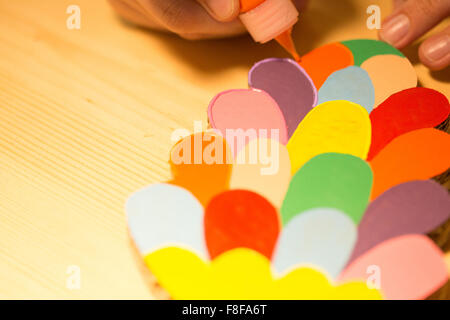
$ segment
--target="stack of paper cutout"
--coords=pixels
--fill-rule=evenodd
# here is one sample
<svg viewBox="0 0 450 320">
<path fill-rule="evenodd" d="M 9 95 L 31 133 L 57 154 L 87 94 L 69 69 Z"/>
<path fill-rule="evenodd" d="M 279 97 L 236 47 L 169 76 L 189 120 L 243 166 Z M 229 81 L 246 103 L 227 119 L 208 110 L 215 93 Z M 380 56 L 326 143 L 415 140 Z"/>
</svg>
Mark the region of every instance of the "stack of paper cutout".
<svg viewBox="0 0 450 320">
<path fill-rule="evenodd" d="M 321 47 L 304 56 L 300 64 L 288 59 L 269 59 L 257 63 L 249 73 L 250 89 L 231 90 L 218 94 L 209 105 L 208 114 L 212 130 L 184 138 L 174 146 L 171 156 L 172 181 L 147 187 L 132 195 L 126 205 L 130 233 L 148 267 L 160 286 L 174 299 L 424 299 L 447 283 L 450 273 L 444 254 L 426 235 L 450 218 L 450 197 L 448 191 L 430 179 L 447 171 L 450 166 L 450 135 L 434 128 L 448 120 L 450 108 L 447 98 L 435 90 L 417 87 L 417 77 L 411 64 L 399 51 L 382 42 L 371 40 L 353 40 Z M 251 133 L 240 144 L 236 136 L 226 134 L 238 130 Z M 249 162 L 252 153 L 258 156 Z"/>
</svg>

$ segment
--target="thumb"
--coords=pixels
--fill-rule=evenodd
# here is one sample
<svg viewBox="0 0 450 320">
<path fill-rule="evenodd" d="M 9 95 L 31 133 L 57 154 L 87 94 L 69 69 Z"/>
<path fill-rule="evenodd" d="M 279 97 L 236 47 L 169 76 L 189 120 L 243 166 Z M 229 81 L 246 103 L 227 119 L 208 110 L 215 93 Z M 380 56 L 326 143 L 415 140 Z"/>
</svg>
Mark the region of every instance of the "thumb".
<svg viewBox="0 0 450 320">
<path fill-rule="evenodd" d="M 204 7 L 213 18 L 217 20 L 222 22 L 226 22 L 231 21 L 238 17 L 240 9 L 240 0 L 197 0 L 198 3 Z"/>
<path fill-rule="evenodd" d="M 402 48 L 406 46 L 423 35 L 430 30 L 450 14 L 450 0 L 419 0 L 411 1 L 411 0 L 402 3 L 398 0 L 396 9 L 393 14 L 384 21 L 379 36 L 383 40 L 398 48 Z"/>
</svg>

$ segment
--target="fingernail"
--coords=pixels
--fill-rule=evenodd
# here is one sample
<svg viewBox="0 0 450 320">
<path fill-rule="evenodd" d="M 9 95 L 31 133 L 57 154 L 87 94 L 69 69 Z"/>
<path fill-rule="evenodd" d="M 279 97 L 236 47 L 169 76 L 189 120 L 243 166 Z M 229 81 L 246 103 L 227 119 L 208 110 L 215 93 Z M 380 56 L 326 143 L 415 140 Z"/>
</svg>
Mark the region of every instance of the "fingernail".
<svg viewBox="0 0 450 320">
<path fill-rule="evenodd" d="M 439 37 L 432 39 L 431 39 L 423 44 L 424 45 L 423 52 L 424 54 L 429 60 L 434 61 L 438 61 L 445 57 L 448 54 L 450 54 L 450 35 L 445 34 Z"/>
<path fill-rule="evenodd" d="M 234 12 L 234 1 L 230 0 L 204 0 L 205 5 L 207 6 L 215 17 L 221 20 L 226 20 L 230 18 L 233 14 Z"/>
<path fill-rule="evenodd" d="M 408 16 L 404 14 L 400 14 L 390 19 L 387 22 L 383 23 L 382 28 L 380 35 L 381 39 L 385 41 L 394 46 L 400 42 L 408 33 L 410 26 L 410 21 Z"/>
</svg>

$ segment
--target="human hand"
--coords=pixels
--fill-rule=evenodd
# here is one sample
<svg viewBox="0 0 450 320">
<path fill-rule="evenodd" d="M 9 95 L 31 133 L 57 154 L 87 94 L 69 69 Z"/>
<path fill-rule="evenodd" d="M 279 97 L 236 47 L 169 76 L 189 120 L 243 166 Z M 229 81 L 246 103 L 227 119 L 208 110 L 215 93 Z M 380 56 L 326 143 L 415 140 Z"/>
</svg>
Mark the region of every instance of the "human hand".
<svg viewBox="0 0 450 320">
<path fill-rule="evenodd" d="M 240 0 L 108 0 L 114 9 L 124 18 L 138 25 L 153 29 L 172 32 L 177 34 L 184 38 L 193 40 L 198 39 L 229 37 L 245 33 L 246 31 L 238 18 L 240 9 Z M 299 10 L 303 9 L 308 0 L 293 0 Z"/>
<path fill-rule="evenodd" d="M 395 10 L 383 23 L 379 35 L 381 39 L 398 48 L 403 48 L 417 39 L 432 29 L 441 22 L 450 16 L 450 0 L 394 0 Z M 419 56 L 422 63 L 429 68 L 433 70 L 440 70 L 450 66 L 450 25 L 447 25 L 443 31 L 430 37 L 423 42 L 419 49 Z"/>
</svg>

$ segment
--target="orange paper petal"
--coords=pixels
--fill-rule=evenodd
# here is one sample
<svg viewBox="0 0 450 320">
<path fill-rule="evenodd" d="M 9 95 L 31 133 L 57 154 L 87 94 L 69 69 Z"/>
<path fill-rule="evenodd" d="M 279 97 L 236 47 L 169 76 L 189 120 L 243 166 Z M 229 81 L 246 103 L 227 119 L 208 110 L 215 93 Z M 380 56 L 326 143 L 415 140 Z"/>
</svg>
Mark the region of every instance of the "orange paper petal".
<svg viewBox="0 0 450 320">
<path fill-rule="evenodd" d="M 450 166 L 450 135 L 444 132 L 434 129 L 428 128 L 409 132 L 395 139 L 385 148 L 370 162 L 374 175 L 374 182 L 371 199 L 374 199 L 392 187 L 402 183 L 414 180 L 423 180 L 431 178 L 445 172 Z"/>
<path fill-rule="evenodd" d="M 220 136 L 213 133 L 207 133 L 203 132 L 189 136 L 181 140 L 172 148 L 170 161 L 171 169 L 174 178 L 170 183 L 183 187 L 191 192 L 201 202 L 203 206 L 206 206 L 211 198 L 229 188 L 232 166 L 232 158 L 230 149 L 224 139 Z"/>
<path fill-rule="evenodd" d="M 318 90 L 330 75 L 334 72 L 353 65 L 354 61 L 352 52 L 345 45 L 338 43 L 332 43 L 316 49 L 303 56 L 301 62 L 299 63 L 307 72 L 313 81 L 317 89 Z"/>
</svg>

